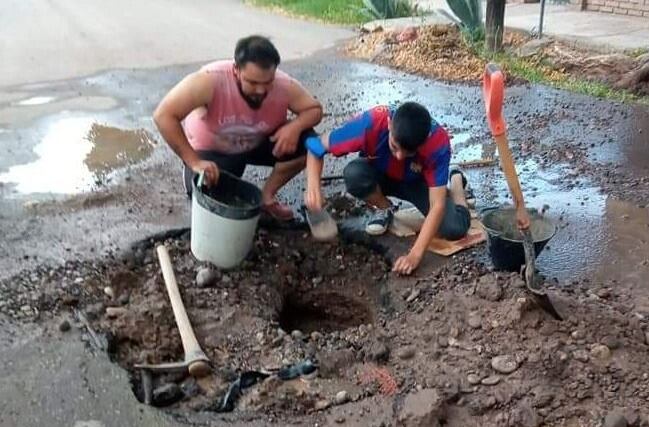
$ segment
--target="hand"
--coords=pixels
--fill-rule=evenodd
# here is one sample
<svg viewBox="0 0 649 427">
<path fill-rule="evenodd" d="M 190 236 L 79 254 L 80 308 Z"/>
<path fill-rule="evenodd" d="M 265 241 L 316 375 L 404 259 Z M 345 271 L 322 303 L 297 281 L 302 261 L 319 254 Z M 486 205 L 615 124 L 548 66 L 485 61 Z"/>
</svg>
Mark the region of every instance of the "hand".
<svg viewBox="0 0 649 427">
<path fill-rule="evenodd" d="M 529 228 L 530 226 L 530 220 L 529 215 L 526 209 L 522 208 L 518 208 L 516 214 L 516 220 L 519 230 L 524 230 Z"/>
<path fill-rule="evenodd" d="M 421 261 L 422 255 L 415 254 L 411 250 L 407 255 L 399 257 L 395 263 L 393 267 L 392 271 L 404 275 L 409 275 L 417 268 Z"/>
<path fill-rule="evenodd" d="M 323 202 L 321 187 L 318 185 L 309 185 L 306 190 L 304 196 L 305 205 L 309 211 L 314 212 L 318 212 L 322 210 Z"/>
<path fill-rule="evenodd" d="M 204 174 L 204 182 L 207 187 L 213 186 L 217 184 L 220 174 L 218 166 L 214 162 L 203 160 L 199 160 L 190 165 L 190 167 L 194 173 L 200 174 L 202 171 Z"/>
<path fill-rule="evenodd" d="M 292 123 L 288 123 L 278 129 L 270 138 L 271 142 L 274 142 L 273 155 L 277 158 L 281 158 L 287 155 L 292 154 L 296 151 L 301 131 Z"/>
</svg>

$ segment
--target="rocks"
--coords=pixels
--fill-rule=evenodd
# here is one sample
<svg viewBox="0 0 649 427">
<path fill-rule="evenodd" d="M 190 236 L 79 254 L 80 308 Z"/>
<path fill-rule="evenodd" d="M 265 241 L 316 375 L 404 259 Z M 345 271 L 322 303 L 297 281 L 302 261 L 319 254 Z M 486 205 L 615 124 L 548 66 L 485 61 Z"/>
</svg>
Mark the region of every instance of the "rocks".
<svg viewBox="0 0 649 427">
<path fill-rule="evenodd" d="M 115 298 L 115 294 L 113 288 L 109 286 L 105 286 L 103 290 L 105 295 L 112 300 Z"/>
<path fill-rule="evenodd" d="M 478 416 L 483 414 L 489 409 L 496 405 L 497 402 L 495 396 L 476 396 L 469 402 L 468 407 L 469 413 L 474 416 Z"/>
<path fill-rule="evenodd" d="M 335 395 L 334 399 L 334 403 L 337 405 L 341 405 L 349 401 L 349 397 L 348 392 L 343 390 L 344 391 L 340 391 Z"/>
<path fill-rule="evenodd" d="M 408 394 L 405 399 L 399 417 L 400 425 L 408 427 L 439 427 L 446 416 L 446 407 L 443 399 L 435 389 L 425 389 Z"/>
<path fill-rule="evenodd" d="M 64 319 L 59 325 L 59 330 L 62 332 L 66 332 L 70 330 L 71 328 L 70 322 L 66 319 Z"/>
<path fill-rule="evenodd" d="M 344 416 L 340 415 L 335 418 L 334 421 L 339 424 L 343 424 L 346 420 Z"/>
<path fill-rule="evenodd" d="M 622 411 L 618 410 L 613 410 L 606 415 L 604 422 L 603 427 L 627 427 L 628 423 Z"/>
<path fill-rule="evenodd" d="M 491 386 L 496 385 L 500 382 L 501 378 L 500 376 L 496 375 L 492 375 L 481 380 L 481 384 L 488 386 Z"/>
<path fill-rule="evenodd" d="M 620 348 L 621 344 L 620 340 L 616 337 L 611 335 L 607 335 L 609 336 L 605 336 L 602 340 L 602 343 L 609 348 L 613 350 L 616 349 Z"/>
<path fill-rule="evenodd" d="M 649 344 L 649 331 L 646 331 L 645 334 L 645 342 L 648 346 Z"/>
<path fill-rule="evenodd" d="M 607 345 L 599 344 L 594 346 L 591 350 L 591 355 L 596 362 L 603 363 L 608 363 L 611 357 L 611 352 Z"/>
<path fill-rule="evenodd" d="M 477 291 L 476 291 L 478 296 L 489 301 L 495 302 L 499 301 L 502 297 L 503 292 L 501 285 L 496 282 L 494 277 L 488 275 L 482 277 L 478 280 Z"/>
<path fill-rule="evenodd" d="M 410 346 L 400 348 L 397 352 L 397 357 L 403 360 L 407 360 L 413 358 L 415 355 L 416 351 L 414 347 Z"/>
<path fill-rule="evenodd" d="M 310 336 L 312 341 L 314 341 L 316 342 L 322 339 L 323 339 L 323 334 L 317 331 L 313 331 Z"/>
<path fill-rule="evenodd" d="M 215 284 L 218 278 L 217 272 L 212 269 L 208 267 L 204 267 L 199 269 L 196 276 L 196 285 L 201 288 L 211 287 Z"/>
<path fill-rule="evenodd" d="M 523 427 L 537 427 L 541 425 L 542 421 L 541 419 L 532 406 L 526 401 L 522 401 L 515 409 L 512 414 L 512 425 Z"/>
<path fill-rule="evenodd" d="M 478 329 L 481 327 L 482 323 L 482 318 L 479 313 L 470 313 L 467 320 L 468 325 L 473 329 Z"/>
<path fill-rule="evenodd" d="M 491 365 L 494 370 L 500 373 L 505 374 L 510 374 L 518 369 L 518 363 L 514 357 L 510 355 L 503 355 L 494 357 L 491 361 Z"/>
<path fill-rule="evenodd" d="M 532 402 L 534 407 L 539 408 L 543 408 L 551 405 L 554 399 L 555 393 L 553 390 L 548 387 L 541 386 L 537 386 L 532 390 L 533 398 Z"/>
<path fill-rule="evenodd" d="M 575 340 L 579 341 L 584 340 L 586 336 L 585 331 L 580 329 L 581 330 L 576 330 L 571 333 L 571 337 Z"/>
<path fill-rule="evenodd" d="M 173 383 L 169 383 L 160 386 L 154 389 L 153 394 L 153 404 L 156 406 L 168 406 L 180 400 L 185 396 L 182 390 L 177 384 Z"/>
<path fill-rule="evenodd" d="M 588 353 L 584 350 L 581 349 L 574 351 L 572 355 L 574 359 L 579 361 L 583 363 L 585 363 L 589 361 L 589 357 Z"/>
<path fill-rule="evenodd" d="M 116 319 L 114 318 L 120 317 L 126 314 L 127 313 L 127 309 L 123 307 L 107 307 L 106 310 L 106 316 L 111 319 Z"/>
<path fill-rule="evenodd" d="M 481 377 L 475 374 L 469 374 L 467 377 L 467 382 L 471 385 L 476 385 L 481 383 Z"/>
<path fill-rule="evenodd" d="M 291 333 L 291 337 L 295 340 L 301 340 L 304 338 L 304 334 L 301 331 L 297 330 L 293 330 Z"/>
<path fill-rule="evenodd" d="M 327 409 L 331 406 L 331 402 L 328 400 L 318 400 L 314 405 L 314 410 L 317 411 L 322 411 Z"/>
<path fill-rule="evenodd" d="M 389 358 L 390 354 L 390 350 L 385 343 L 377 340 L 372 343 L 367 354 L 367 360 L 375 362 L 386 362 Z"/>
</svg>

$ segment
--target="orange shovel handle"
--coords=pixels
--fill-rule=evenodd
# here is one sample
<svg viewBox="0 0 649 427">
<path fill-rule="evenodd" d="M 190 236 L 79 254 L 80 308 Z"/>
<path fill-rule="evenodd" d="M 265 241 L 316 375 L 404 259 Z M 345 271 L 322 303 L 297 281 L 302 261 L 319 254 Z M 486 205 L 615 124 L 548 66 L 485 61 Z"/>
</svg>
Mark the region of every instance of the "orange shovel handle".
<svg viewBox="0 0 649 427">
<path fill-rule="evenodd" d="M 485 103 L 486 114 L 489 126 L 494 137 L 504 134 L 506 130 L 506 125 L 502 113 L 504 93 L 504 76 L 498 65 L 491 63 L 486 66 L 483 78 L 483 95 Z"/>
</svg>

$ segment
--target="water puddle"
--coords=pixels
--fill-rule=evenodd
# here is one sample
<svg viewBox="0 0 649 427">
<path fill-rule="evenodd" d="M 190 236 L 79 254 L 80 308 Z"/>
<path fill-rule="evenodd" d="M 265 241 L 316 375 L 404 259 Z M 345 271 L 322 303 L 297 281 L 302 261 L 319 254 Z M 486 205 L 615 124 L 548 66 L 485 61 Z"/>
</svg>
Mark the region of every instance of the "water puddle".
<svg viewBox="0 0 649 427">
<path fill-rule="evenodd" d="M 17 105 L 22 106 L 30 106 L 41 105 L 46 104 L 56 99 L 55 97 L 49 96 L 35 96 L 37 97 L 32 97 L 21 101 L 17 103 Z"/>
<path fill-rule="evenodd" d="M 147 157 L 152 152 L 154 141 L 150 134 L 144 130 L 124 130 L 96 123 L 90 118 L 64 118 L 54 122 L 47 128 L 46 133 L 39 144 L 34 147 L 34 152 L 39 158 L 34 162 L 11 167 L 8 172 L 0 174 L 0 182 L 15 185 L 15 191 L 22 193 L 47 193 L 72 194 L 89 190 L 96 186 L 109 172 L 139 161 Z"/>
</svg>

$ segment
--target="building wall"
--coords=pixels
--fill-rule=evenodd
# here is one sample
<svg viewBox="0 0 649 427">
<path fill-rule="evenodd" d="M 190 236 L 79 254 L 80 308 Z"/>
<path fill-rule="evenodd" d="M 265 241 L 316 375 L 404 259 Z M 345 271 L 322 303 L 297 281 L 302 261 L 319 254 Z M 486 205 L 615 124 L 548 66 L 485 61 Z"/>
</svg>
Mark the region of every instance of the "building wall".
<svg viewBox="0 0 649 427">
<path fill-rule="evenodd" d="M 612 13 L 621 15 L 636 16 L 649 18 L 649 0 L 587 0 L 587 5 L 586 10 L 607 13 Z"/>
</svg>

